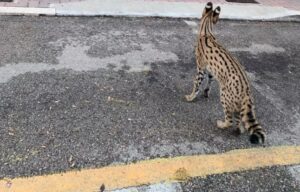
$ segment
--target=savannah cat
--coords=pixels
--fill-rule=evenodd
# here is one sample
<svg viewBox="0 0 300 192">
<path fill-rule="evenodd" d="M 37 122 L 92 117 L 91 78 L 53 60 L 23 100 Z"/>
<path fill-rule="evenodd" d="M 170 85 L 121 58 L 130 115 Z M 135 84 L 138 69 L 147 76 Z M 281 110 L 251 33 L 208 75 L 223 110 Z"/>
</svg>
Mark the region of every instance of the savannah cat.
<svg viewBox="0 0 300 192">
<path fill-rule="evenodd" d="M 250 135 L 250 142 L 254 144 L 264 143 L 265 139 L 265 131 L 258 122 L 255 115 L 253 100 L 250 91 L 250 86 L 245 71 L 239 62 L 221 45 L 216 40 L 216 39 L 212 33 L 212 26 L 219 20 L 220 8 L 218 5 L 213 11 L 213 6 L 211 2 L 209 2 L 204 9 L 201 18 L 199 35 L 197 39 L 197 45 L 195 51 L 196 55 L 197 73 L 195 77 L 193 90 L 191 94 L 185 96 L 187 101 L 193 101 L 199 92 L 199 87 L 206 73 L 208 77 L 208 82 L 204 90 L 204 96 L 208 97 L 213 76 L 219 84 L 220 90 L 220 98 L 224 111 L 225 117 L 225 121 L 217 120 L 217 127 L 223 129 L 230 127 L 233 123 L 233 117 L 235 118 L 238 126 L 238 132 L 243 133 L 246 129 Z"/>
</svg>

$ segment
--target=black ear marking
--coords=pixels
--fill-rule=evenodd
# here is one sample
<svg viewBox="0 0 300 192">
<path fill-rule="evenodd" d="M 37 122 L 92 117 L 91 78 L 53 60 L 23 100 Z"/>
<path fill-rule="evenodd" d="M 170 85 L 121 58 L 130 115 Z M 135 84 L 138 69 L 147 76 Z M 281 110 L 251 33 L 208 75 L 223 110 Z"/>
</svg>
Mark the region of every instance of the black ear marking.
<svg viewBox="0 0 300 192">
<path fill-rule="evenodd" d="M 216 16 L 220 14 L 221 9 L 218 5 L 218 7 L 216 7 L 213 13 L 213 16 Z"/>
<path fill-rule="evenodd" d="M 216 12 L 220 12 L 221 10 L 220 6 L 217 6 L 215 10 Z"/>
<path fill-rule="evenodd" d="M 212 2 L 208 2 L 205 7 L 206 11 L 208 11 L 213 9 L 213 5 Z"/>
</svg>

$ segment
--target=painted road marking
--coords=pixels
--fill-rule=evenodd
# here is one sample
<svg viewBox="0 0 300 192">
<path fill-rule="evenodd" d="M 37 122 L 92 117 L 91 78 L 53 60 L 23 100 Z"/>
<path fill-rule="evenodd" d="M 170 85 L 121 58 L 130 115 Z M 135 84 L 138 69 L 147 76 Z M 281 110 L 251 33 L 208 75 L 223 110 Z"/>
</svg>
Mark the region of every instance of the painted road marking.
<svg viewBox="0 0 300 192">
<path fill-rule="evenodd" d="M 300 164 L 300 146 L 278 146 L 280 147 L 259 148 L 235 150 L 220 154 L 214 154 L 190 156 L 185 156 L 170 158 L 162 158 L 151 160 L 141 161 L 134 164 L 111 166 L 95 169 L 90 169 L 79 171 L 73 171 L 65 173 L 42 176 L 38 176 L 26 178 L 6 179 L 0 180 L 0 191 L 4 192 L 90 192 L 99 191 L 100 186 L 104 184 L 107 190 L 111 190 L 156 183 L 166 181 L 168 182 L 183 181 L 193 177 L 203 177 L 214 174 L 219 174 L 229 172 L 234 172 L 253 169 L 270 166 L 281 165 L 291 165 Z"/>
</svg>

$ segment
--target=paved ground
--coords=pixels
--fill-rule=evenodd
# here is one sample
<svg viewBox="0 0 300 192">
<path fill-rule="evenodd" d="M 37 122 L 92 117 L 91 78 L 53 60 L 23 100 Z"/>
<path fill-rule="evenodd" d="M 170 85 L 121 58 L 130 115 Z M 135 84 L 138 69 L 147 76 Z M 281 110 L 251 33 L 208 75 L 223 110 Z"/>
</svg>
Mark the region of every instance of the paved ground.
<svg viewBox="0 0 300 192">
<path fill-rule="evenodd" d="M 0 58 L 0 178 L 11 177 L 40 175 L 75 169 L 100 167 L 115 164 L 162 157 L 225 152 L 234 149 L 256 147 L 249 143 L 246 135 L 239 136 L 235 135 L 233 129 L 223 130 L 216 129 L 216 120 L 223 117 L 216 82 L 209 100 L 201 97 L 196 102 L 188 103 L 183 100 L 183 96 L 192 90 L 192 77 L 195 71 L 194 45 L 197 29 L 197 20 L 135 18 L 117 18 L 101 17 L 91 18 L 69 17 L 17 17 L 1 16 Z M 300 76 L 299 63 L 299 22 L 255 22 L 221 21 L 216 27 L 216 34 L 220 41 L 239 58 L 244 65 L 251 80 L 257 107 L 257 114 L 268 135 L 266 146 L 300 144 L 300 115 L 299 100 L 300 93 L 299 80 Z M 204 179 L 196 178 L 190 181 L 170 186 L 167 191 L 238 191 L 242 188 L 246 191 L 300 191 L 297 181 L 299 177 L 299 167 L 272 167 L 258 170 L 211 176 Z"/>
</svg>

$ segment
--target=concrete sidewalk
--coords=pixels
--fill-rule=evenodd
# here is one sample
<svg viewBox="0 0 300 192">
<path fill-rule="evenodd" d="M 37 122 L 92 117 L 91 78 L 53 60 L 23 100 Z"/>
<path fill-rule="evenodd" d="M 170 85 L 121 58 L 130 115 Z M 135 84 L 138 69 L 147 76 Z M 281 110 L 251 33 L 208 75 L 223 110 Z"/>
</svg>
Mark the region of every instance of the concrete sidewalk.
<svg viewBox="0 0 300 192">
<path fill-rule="evenodd" d="M 102 1 L 96 0 L 15 0 L 11 3 L 5 2 L 0 3 L 0 14 L 21 15 L 25 14 L 42 15 L 53 15 L 76 16 L 94 16 L 98 15 L 119 16 L 152 16 L 186 18 L 200 18 L 201 12 L 207 1 L 208 0 L 100 0 Z M 267 19 L 273 19 L 296 15 L 300 15 L 300 1 L 296 0 L 256 0 L 256 3 L 230 3 L 229 0 L 211 0 L 214 4 L 222 6 L 221 18 L 232 19 L 260 20 Z"/>
</svg>

